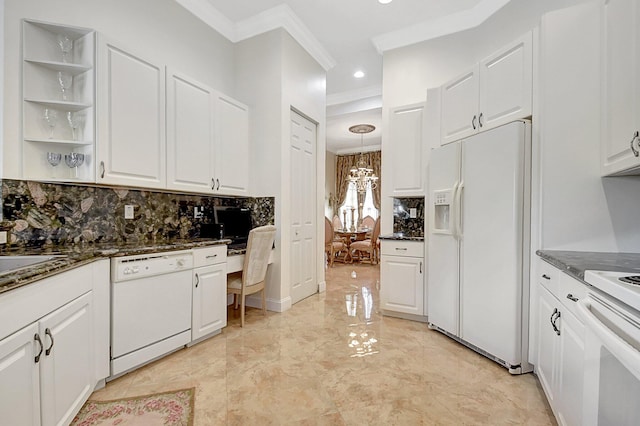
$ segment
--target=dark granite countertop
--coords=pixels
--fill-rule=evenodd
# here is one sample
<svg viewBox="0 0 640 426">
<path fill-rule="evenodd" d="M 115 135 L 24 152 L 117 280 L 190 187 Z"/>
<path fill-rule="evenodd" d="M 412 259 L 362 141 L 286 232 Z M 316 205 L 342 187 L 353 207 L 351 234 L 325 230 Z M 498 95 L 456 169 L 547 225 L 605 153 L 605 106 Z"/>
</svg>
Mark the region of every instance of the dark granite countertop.
<svg viewBox="0 0 640 426">
<path fill-rule="evenodd" d="M 395 240 L 416 241 L 424 241 L 424 236 L 412 236 L 401 233 L 395 233 L 393 234 L 381 235 L 380 234 L 379 239 L 384 240 Z"/>
<path fill-rule="evenodd" d="M 6 248 L 0 251 L 0 256 L 51 255 L 61 256 L 52 260 L 0 275 L 0 293 L 8 291 L 56 274 L 84 265 L 99 259 L 150 253 L 186 250 L 214 245 L 228 244 L 232 241 L 228 239 L 191 239 L 151 242 L 118 242 L 82 244 L 67 246 L 61 246 Z"/>
<path fill-rule="evenodd" d="M 589 252 L 571 251 L 539 250 L 535 253 L 549 263 L 572 276 L 580 280 L 584 281 L 584 274 L 586 270 L 598 270 L 628 272 L 640 272 L 640 253 Z"/>
</svg>

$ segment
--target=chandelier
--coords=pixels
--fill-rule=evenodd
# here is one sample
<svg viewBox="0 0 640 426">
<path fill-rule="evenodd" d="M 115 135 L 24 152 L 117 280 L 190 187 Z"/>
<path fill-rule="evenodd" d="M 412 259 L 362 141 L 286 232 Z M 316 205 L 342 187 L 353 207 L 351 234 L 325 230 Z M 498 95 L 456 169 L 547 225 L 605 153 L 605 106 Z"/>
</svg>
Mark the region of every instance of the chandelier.
<svg viewBox="0 0 640 426">
<path fill-rule="evenodd" d="M 374 174 L 373 169 L 369 167 L 364 158 L 363 147 L 363 135 L 375 131 L 375 126 L 368 124 L 358 124 L 360 125 L 355 125 L 349 128 L 349 131 L 353 133 L 360 134 L 361 138 L 361 152 L 358 160 L 355 166 L 350 169 L 349 181 L 355 184 L 357 192 L 364 194 L 369 186 L 372 190 L 377 186 L 378 177 Z"/>
</svg>

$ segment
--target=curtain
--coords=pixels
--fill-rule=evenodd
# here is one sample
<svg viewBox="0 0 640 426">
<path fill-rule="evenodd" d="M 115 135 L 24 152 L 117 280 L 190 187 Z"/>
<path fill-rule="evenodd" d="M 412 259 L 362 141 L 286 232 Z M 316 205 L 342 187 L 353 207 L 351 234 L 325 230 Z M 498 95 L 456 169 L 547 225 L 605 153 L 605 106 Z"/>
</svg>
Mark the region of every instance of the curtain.
<svg viewBox="0 0 640 426">
<path fill-rule="evenodd" d="M 336 195 L 338 204 L 338 208 L 343 205 L 346 199 L 349 183 L 348 177 L 350 169 L 357 164 L 360 154 L 350 155 L 337 156 L 336 175 Z M 378 179 L 376 188 L 372 190 L 373 202 L 375 207 L 379 212 L 381 204 L 381 151 L 363 153 L 363 156 L 365 161 L 373 170 Z M 358 193 L 358 203 L 364 203 L 364 193 L 362 197 Z"/>
</svg>

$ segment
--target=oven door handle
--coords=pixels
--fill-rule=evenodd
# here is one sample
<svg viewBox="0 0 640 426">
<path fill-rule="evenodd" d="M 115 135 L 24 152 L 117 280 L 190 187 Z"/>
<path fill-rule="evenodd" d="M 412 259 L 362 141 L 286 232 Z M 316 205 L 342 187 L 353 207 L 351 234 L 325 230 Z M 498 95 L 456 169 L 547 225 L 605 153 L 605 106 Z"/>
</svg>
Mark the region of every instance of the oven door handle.
<svg viewBox="0 0 640 426">
<path fill-rule="evenodd" d="M 606 323 L 622 327 L 635 328 L 638 326 L 631 323 L 623 316 L 623 312 L 616 312 L 611 306 L 589 296 L 577 301 L 578 314 L 584 322 L 587 330 L 593 333 L 612 354 L 616 358 L 640 380 L 640 352 L 626 341 L 621 338 L 616 331 L 611 329 Z M 625 332 L 628 336 L 632 336 L 634 333 Z M 603 322 L 599 317 L 603 318 L 607 323 Z M 640 341 L 637 346 L 640 347 Z M 598 315 L 594 314 L 594 310 Z"/>
</svg>

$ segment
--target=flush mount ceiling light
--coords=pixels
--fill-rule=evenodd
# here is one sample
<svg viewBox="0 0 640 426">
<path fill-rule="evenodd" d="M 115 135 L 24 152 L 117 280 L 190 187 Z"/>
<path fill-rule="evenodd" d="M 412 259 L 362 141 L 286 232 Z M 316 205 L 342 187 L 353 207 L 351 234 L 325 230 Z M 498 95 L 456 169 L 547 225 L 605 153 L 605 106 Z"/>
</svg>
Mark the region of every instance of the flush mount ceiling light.
<svg viewBox="0 0 640 426">
<path fill-rule="evenodd" d="M 381 4 L 386 4 L 391 3 L 392 0 L 379 0 L 377 1 Z"/>
<path fill-rule="evenodd" d="M 358 70 L 352 75 L 356 78 L 363 78 L 365 74 L 362 70 Z"/>
<path fill-rule="evenodd" d="M 374 173 L 372 167 L 371 169 L 364 159 L 363 150 L 363 135 L 375 131 L 375 126 L 368 124 L 360 124 L 349 127 L 349 131 L 361 135 L 361 152 L 357 163 L 350 171 L 349 181 L 355 184 L 357 192 L 364 193 L 367 191 L 367 187 L 374 189 L 377 185 L 378 178 Z"/>
</svg>

